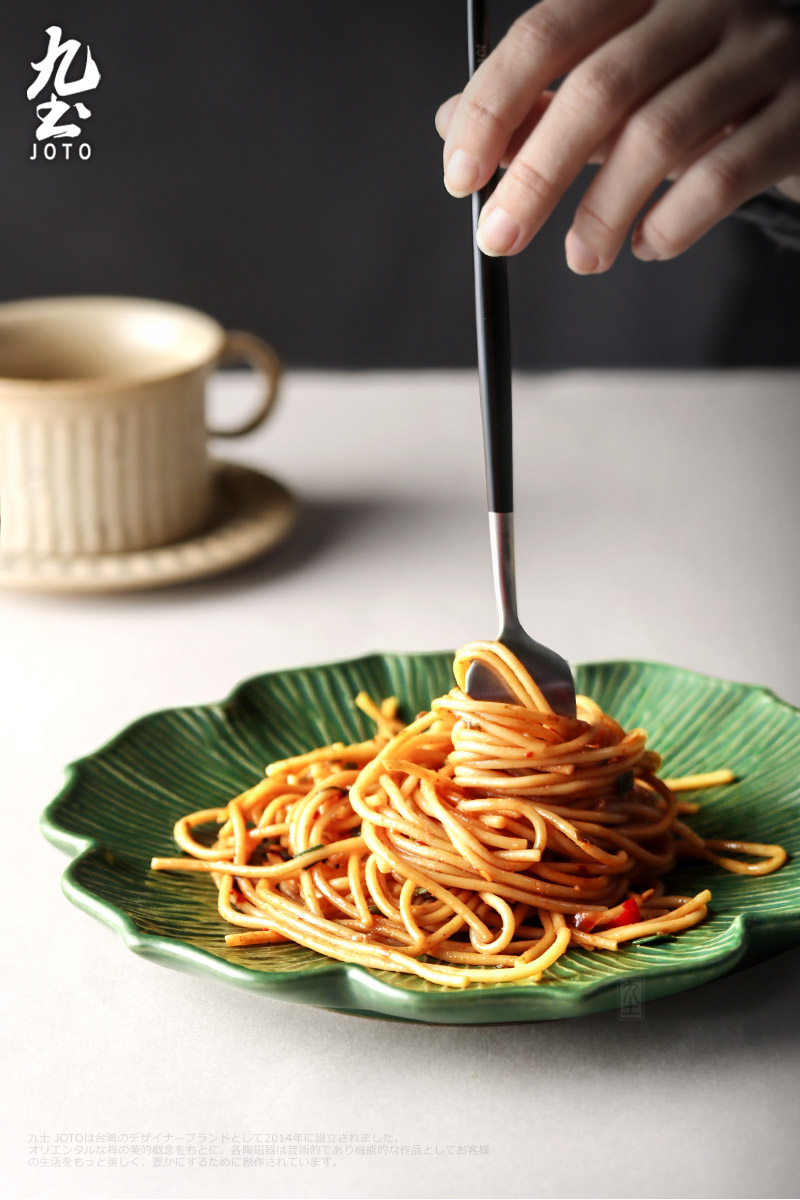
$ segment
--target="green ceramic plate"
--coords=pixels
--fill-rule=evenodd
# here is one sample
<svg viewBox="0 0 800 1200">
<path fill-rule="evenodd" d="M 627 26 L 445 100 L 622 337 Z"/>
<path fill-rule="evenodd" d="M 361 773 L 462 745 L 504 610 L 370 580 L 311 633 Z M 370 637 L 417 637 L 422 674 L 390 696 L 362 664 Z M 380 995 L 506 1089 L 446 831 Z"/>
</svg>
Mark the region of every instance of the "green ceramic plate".
<svg viewBox="0 0 800 1200">
<path fill-rule="evenodd" d="M 186 810 L 219 805 L 257 779 L 268 761 L 338 739 L 358 739 L 368 734 L 370 724 L 351 701 L 362 687 L 377 698 L 396 693 L 409 717 L 451 686 L 451 654 L 429 655 L 375 655 L 329 665 L 265 674 L 243 683 L 222 703 L 160 712 L 141 718 L 99 751 L 68 767 L 66 786 L 41 817 L 45 836 L 73 857 L 62 882 L 69 900 L 119 932 L 130 949 L 156 962 L 274 998 L 366 1015 L 428 1022 L 489 1023 L 564 1018 L 642 1002 L 699 985 L 800 943 L 800 712 L 762 688 L 727 682 L 659 664 L 628 662 L 593 664 L 577 668 L 577 685 L 626 726 L 645 726 L 669 774 L 731 766 L 739 782 L 700 794 L 702 810 L 690 820 L 702 835 L 782 843 L 793 857 L 780 872 L 762 879 L 737 876 L 697 863 L 674 872 L 673 890 L 692 892 L 709 885 L 714 896 L 707 922 L 677 936 L 633 944 L 616 953 L 569 952 L 538 984 L 479 984 L 457 992 L 405 975 L 340 964 L 297 946 L 226 948 L 212 882 L 201 875 L 154 873 L 148 869 L 151 856 L 175 854 L 170 828 Z"/>
</svg>

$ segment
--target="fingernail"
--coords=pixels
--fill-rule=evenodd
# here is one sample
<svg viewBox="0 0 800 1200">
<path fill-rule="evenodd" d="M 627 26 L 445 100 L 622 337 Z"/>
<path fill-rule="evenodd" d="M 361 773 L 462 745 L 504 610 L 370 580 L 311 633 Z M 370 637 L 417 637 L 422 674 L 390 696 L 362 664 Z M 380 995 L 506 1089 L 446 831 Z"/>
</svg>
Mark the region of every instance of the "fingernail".
<svg viewBox="0 0 800 1200">
<path fill-rule="evenodd" d="M 597 270 L 599 263 L 599 258 L 572 230 L 567 234 L 566 245 L 567 262 L 570 269 L 580 275 L 590 274 Z"/>
<path fill-rule="evenodd" d="M 519 224 L 502 207 L 494 207 L 485 218 L 481 216 L 476 236 L 476 240 L 480 250 L 490 256 L 498 256 L 508 253 L 519 238 L 521 230 Z"/>
<path fill-rule="evenodd" d="M 458 197 L 463 196 L 473 191 L 479 177 L 480 169 L 478 162 L 464 151 L 457 149 L 451 154 L 447 164 L 444 181 L 446 188 L 451 195 Z"/>
<path fill-rule="evenodd" d="M 659 256 L 657 252 L 651 247 L 641 235 L 635 235 L 632 244 L 632 250 L 635 256 L 642 261 L 648 262 L 658 260 Z"/>
</svg>

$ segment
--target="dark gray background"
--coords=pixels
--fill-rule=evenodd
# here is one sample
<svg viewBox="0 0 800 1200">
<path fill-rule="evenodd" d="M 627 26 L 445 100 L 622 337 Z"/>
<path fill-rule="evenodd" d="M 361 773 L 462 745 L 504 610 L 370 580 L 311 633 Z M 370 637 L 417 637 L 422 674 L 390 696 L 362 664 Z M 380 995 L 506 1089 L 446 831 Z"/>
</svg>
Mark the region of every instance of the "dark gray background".
<svg viewBox="0 0 800 1200">
<path fill-rule="evenodd" d="M 0 300 L 39 294 L 106 292 L 159 296 L 200 306 L 228 325 L 248 328 L 270 337 L 290 365 L 317 367 L 452 366 L 474 362 L 469 207 L 443 192 L 440 142 L 432 124 L 437 104 L 464 85 L 465 57 L 464 0 L 108 0 L 5 0 L 0 17 Z M 786 365 L 800 362 L 796 319 L 800 256 L 776 250 L 760 231 L 730 219 L 678 261 L 641 265 L 626 251 L 607 277 L 579 279 L 564 265 L 563 242 L 584 178 L 511 271 L 515 361 L 521 367 Z M 30 162 L 36 104 L 25 96 L 52 23 L 91 47 L 102 74 L 83 133 L 94 149 L 90 162 Z M 494 0 L 495 39 L 527 5 L 519 0 Z"/>
</svg>

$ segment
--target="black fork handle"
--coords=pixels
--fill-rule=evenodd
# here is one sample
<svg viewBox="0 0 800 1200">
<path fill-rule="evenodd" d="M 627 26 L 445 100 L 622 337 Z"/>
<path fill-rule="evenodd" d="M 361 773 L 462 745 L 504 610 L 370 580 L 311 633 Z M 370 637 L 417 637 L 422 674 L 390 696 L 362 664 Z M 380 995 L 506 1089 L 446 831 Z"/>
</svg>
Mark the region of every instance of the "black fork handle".
<svg viewBox="0 0 800 1200">
<path fill-rule="evenodd" d="M 488 507 L 492 513 L 513 513 L 513 449 L 512 426 L 511 359 L 507 273 L 505 258 L 487 256 L 479 250 L 475 237 L 480 211 L 497 184 L 500 175 L 499 168 L 490 181 L 472 196 L 473 240 L 478 366 L 482 418 Z M 490 51 L 488 8 L 486 0 L 467 0 L 469 66 L 471 76 Z"/>
</svg>

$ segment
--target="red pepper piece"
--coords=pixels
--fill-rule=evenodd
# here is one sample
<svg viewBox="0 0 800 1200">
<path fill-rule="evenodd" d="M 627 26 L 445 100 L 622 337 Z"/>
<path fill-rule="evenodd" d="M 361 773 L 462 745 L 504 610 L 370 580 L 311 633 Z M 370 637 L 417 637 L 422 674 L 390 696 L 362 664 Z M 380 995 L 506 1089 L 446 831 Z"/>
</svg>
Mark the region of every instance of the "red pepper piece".
<svg viewBox="0 0 800 1200">
<path fill-rule="evenodd" d="M 594 912 L 580 912 L 575 915 L 574 924 L 575 929 L 582 932 L 589 933 L 594 928 L 602 914 Z"/>
<path fill-rule="evenodd" d="M 637 901 L 633 898 L 628 898 L 622 905 L 620 914 L 608 923 L 608 928 L 620 927 L 639 922 L 642 920 L 641 913 Z"/>
</svg>

